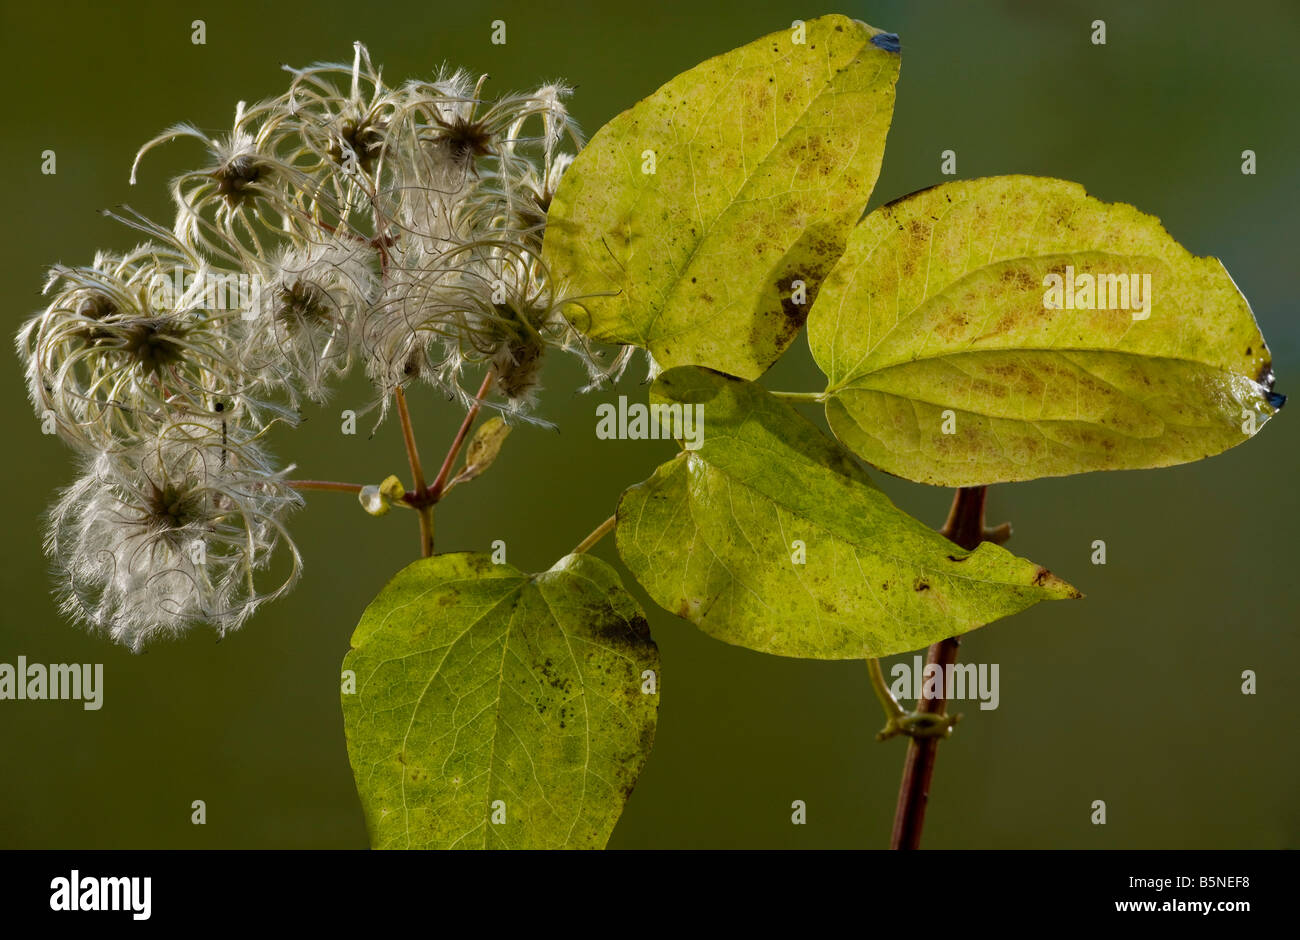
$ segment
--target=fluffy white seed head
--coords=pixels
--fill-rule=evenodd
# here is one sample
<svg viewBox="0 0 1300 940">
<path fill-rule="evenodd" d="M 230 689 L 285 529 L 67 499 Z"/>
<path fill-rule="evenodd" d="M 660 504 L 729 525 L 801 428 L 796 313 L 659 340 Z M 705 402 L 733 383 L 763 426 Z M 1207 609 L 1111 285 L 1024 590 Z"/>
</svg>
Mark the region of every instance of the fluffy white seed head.
<svg viewBox="0 0 1300 940">
<path fill-rule="evenodd" d="M 295 404 L 300 395 L 321 403 L 328 397 L 331 381 L 347 374 L 359 344 L 365 316 L 377 298 L 379 286 L 377 253 L 369 245 L 333 238 L 319 243 L 283 250 L 258 273 L 257 302 L 252 317 L 242 319 L 237 329 L 239 359 L 253 378 L 253 386 L 259 390 L 281 392 Z"/>
<path fill-rule="evenodd" d="M 237 108 L 229 134 L 212 135 L 191 124 L 176 124 L 142 147 L 132 168 L 132 184 L 146 152 L 181 137 L 198 143 L 207 159 L 170 183 L 176 216 L 170 228 L 128 211 L 114 215 L 148 240 L 125 254 L 102 253 L 84 268 L 56 267 L 47 286 L 50 304 L 19 331 L 18 345 L 33 406 L 82 457 L 84 476 L 61 494 L 52 513 L 47 547 L 60 573 L 67 612 L 134 648 L 204 622 L 223 632 L 238 627 L 259 604 L 289 588 L 296 577 L 298 554 L 283 528 L 283 517 L 299 500 L 256 442 L 275 421 L 293 422 L 303 400 L 321 401 L 359 359 L 374 384 L 382 421 L 396 388 L 423 382 L 468 409 L 485 374 L 492 377 L 485 403 L 533 421 L 544 355 L 553 348 L 579 356 L 595 385 L 618 375 L 627 361 L 626 349 L 607 364 L 572 325 L 584 321 L 583 297 L 571 296 L 540 261 L 547 215 L 562 178 L 582 140 L 567 110 L 568 86 L 550 82 L 531 92 L 489 96 L 487 77 L 444 68 L 430 80 L 388 85 L 359 42 L 349 62 L 295 68 L 283 94 Z M 283 551 L 290 574 L 267 587 L 261 581 L 275 552 Z"/>
<path fill-rule="evenodd" d="M 176 636 L 199 624 L 209 624 L 221 635 L 238 628 L 262 602 L 288 590 L 296 580 L 301 565 L 297 550 L 285 536 L 282 520 L 301 500 L 268 465 L 265 455 L 253 442 L 223 441 L 219 427 L 179 423 L 129 449 L 97 454 L 88 460 L 82 477 L 61 493 L 51 513 L 45 548 L 61 577 L 61 600 L 64 613 L 136 651 L 158 638 Z M 267 572 L 278 548 L 287 556 L 283 572 Z"/>
</svg>

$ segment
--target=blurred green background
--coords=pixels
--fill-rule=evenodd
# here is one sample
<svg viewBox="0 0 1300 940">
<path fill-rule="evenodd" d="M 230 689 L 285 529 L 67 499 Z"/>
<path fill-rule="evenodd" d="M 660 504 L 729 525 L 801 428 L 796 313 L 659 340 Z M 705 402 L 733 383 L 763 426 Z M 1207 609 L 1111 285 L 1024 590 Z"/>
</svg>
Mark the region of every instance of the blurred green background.
<svg viewBox="0 0 1300 940">
<path fill-rule="evenodd" d="M 970 635 L 962 659 L 1001 664 L 1001 707 L 988 713 L 967 702 L 958 735 L 940 751 L 924 845 L 932 847 L 1300 847 L 1294 678 L 1300 664 L 1296 595 L 1297 417 L 1287 410 L 1253 442 L 1198 465 L 995 487 L 989 521 L 1014 521 L 1012 549 L 1059 572 L 1089 595 L 1083 602 L 1044 605 Z M 42 510 L 73 473 L 69 452 L 32 419 L 13 355 L 0 357 L 6 537 L 3 541 L 0 662 L 104 662 L 105 707 L 92 713 L 71 702 L 0 702 L 0 847 L 363 847 L 367 841 L 346 757 L 339 703 L 339 663 L 360 610 L 417 548 L 413 518 L 403 512 L 372 520 L 345 494 L 313 494 L 292 527 L 308 561 L 301 587 L 220 644 L 206 631 L 134 656 L 61 621 L 40 546 Z M 0 256 L 10 333 L 37 308 L 45 264 L 89 262 L 96 248 L 126 248 L 135 239 L 93 210 L 123 202 L 169 221 L 165 181 L 202 156 L 185 142 L 150 155 L 134 190 L 126 178 L 137 145 L 177 120 L 228 131 L 235 103 L 282 90 L 281 63 L 350 60 L 352 40 L 365 40 L 390 80 L 429 75 L 442 61 L 490 72 L 499 92 L 562 76 L 578 87 L 573 110 L 588 133 L 696 61 L 828 10 L 780 2 L 535 3 L 225 3 L 6 3 L 0 16 L 0 51 L 9 67 Z M 1297 200 L 1300 10 L 1293 2 L 872 2 L 837 9 L 902 36 L 904 61 L 892 131 L 873 205 L 940 181 L 940 151 L 956 150 L 960 178 L 1011 172 L 1061 176 L 1157 215 L 1192 252 L 1220 256 L 1250 300 L 1274 352 L 1279 391 L 1295 393 L 1300 341 L 1294 302 Z M 888 840 L 904 745 L 872 739 L 882 721 L 862 664 L 783 660 L 724 645 L 655 607 L 637 587 L 664 659 L 657 745 L 611 843 L 615 847 L 878 847 Z M 483 550 L 500 537 L 518 567 L 544 569 L 609 514 L 622 488 L 647 476 L 672 445 L 595 439 L 596 401 L 640 393 L 641 368 L 612 393 L 576 398 L 573 366 L 548 363 L 543 409 L 560 430 L 518 429 L 501 464 L 439 508 L 440 550 Z M 305 476 L 375 482 L 406 467 L 395 423 L 373 437 L 339 435 L 338 411 L 368 402 L 369 386 L 354 380 L 275 448 Z M 413 413 L 425 454 L 440 453 L 459 417 L 427 391 L 414 396 Z M 932 525 L 942 523 L 951 493 L 887 478 L 880 481 L 898 503 Z M 769 388 L 817 390 L 819 378 L 802 338 L 768 377 Z M 1258 176 L 1240 174 L 1241 150 L 1258 152 Z M 1258 671 L 1258 695 L 1240 694 L 1242 669 Z M 1092 540 L 1107 541 L 1109 565 L 1090 565 Z M 506 46 L 489 44 L 491 20 L 507 20 Z M 1108 825 L 1090 825 L 1090 803 L 1107 801 Z M 1108 45 L 1090 44 L 1092 20 L 1106 20 Z M 190 44 L 190 22 L 206 20 L 207 45 Z M 807 802 L 807 826 L 790 824 L 792 800 Z M 39 173 L 44 149 L 57 151 L 57 175 Z M 194 799 L 207 801 L 207 825 L 189 823 Z M 595 553 L 617 562 L 610 539 Z"/>
</svg>

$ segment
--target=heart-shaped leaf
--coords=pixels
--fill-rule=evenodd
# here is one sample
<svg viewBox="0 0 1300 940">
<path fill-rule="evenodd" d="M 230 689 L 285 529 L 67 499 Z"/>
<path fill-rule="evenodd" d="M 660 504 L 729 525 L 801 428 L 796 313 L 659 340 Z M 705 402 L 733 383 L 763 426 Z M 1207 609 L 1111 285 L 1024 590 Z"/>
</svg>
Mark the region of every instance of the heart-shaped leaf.
<svg viewBox="0 0 1300 940">
<path fill-rule="evenodd" d="M 661 374 L 651 390 L 656 404 L 669 409 L 691 409 L 691 428 L 703 429 L 702 445 L 661 466 L 649 480 L 625 491 L 618 508 L 616 538 L 621 557 L 655 601 L 726 642 L 777 655 L 825 659 L 880 657 L 918 648 L 1022 610 L 1042 600 L 1078 597 L 1078 592 L 1045 569 L 990 543 L 965 551 L 895 507 L 848 454 L 796 412 L 756 384 L 684 366 Z"/>
<path fill-rule="evenodd" d="M 372 842 L 376 848 L 603 848 L 652 746 L 657 710 L 657 681 L 658 655 L 642 611 L 607 564 L 586 555 L 569 555 L 548 572 L 531 576 L 479 554 L 448 554 L 417 561 L 398 573 L 364 612 L 343 665 L 355 674 L 356 692 L 342 694 L 348 749 Z"/>
<path fill-rule="evenodd" d="M 565 173 L 548 213 L 543 260 L 583 298 L 583 308 L 568 308 L 574 326 L 594 339 L 646 347 L 661 365 L 697 364 L 755 378 L 777 359 L 802 327 L 819 283 L 836 261 L 877 180 L 892 110 L 899 63 L 897 37 L 843 16 L 829 15 L 778 32 L 691 68 L 600 129 Z"/>
<path fill-rule="evenodd" d="M 1285 398 L 1272 392 L 1271 357 L 1248 304 L 1217 259 L 1194 257 L 1168 235 L 1157 220 L 1125 204 L 1102 204 L 1074 183 L 1022 175 L 943 184 L 884 206 L 863 219 L 821 291 L 808 321 L 812 355 L 828 377 L 827 418 L 835 434 L 858 455 L 890 473 L 935 485 L 966 486 L 1098 470 L 1161 467 L 1214 455 L 1248 438 L 1274 414 Z"/>
</svg>

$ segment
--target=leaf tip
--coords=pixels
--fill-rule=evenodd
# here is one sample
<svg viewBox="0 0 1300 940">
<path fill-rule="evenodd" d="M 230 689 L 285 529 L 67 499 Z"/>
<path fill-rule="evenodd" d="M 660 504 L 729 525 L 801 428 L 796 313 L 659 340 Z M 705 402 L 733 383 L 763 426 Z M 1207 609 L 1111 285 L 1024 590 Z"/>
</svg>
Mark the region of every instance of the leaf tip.
<svg viewBox="0 0 1300 940">
<path fill-rule="evenodd" d="M 1080 599 L 1085 596 L 1076 588 L 1047 569 L 1039 566 L 1034 576 L 1033 584 L 1062 599 Z"/>
</svg>

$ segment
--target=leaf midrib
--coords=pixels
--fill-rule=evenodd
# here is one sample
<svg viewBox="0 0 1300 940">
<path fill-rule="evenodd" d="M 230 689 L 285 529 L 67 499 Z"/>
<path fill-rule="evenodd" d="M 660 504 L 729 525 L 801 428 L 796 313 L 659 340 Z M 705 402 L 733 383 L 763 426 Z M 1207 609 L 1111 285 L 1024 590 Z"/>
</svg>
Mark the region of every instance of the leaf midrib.
<svg viewBox="0 0 1300 940">
<path fill-rule="evenodd" d="M 1031 590 L 1032 585 L 1016 582 L 968 576 L 957 572 L 920 565 L 913 559 L 907 559 L 876 547 L 847 537 L 833 529 L 819 523 L 806 514 L 793 508 L 785 502 L 748 483 L 698 455 L 694 455 L 710 470 L 727 479 L 731 484 L 759 496 L 764 500 L 782 508 L 793 517 L 799 518 L 843 544 L 852 548 L 856 557 L 858 552 L 889 560 L 906 570 L 912 570 L 976 584 L 995 584 Z M 974 556 L 981 550 L 968 551 L 950 542 L 953 549 L 952 554 L 963 554 L 967 558 Z M 887 501 L 887 497 L 878 490 L 865 490 L 865 494 L 874 495 Z M 917 523 L 921 531 L 942 539 L 943 537 Z M 692 510 L 695 503 L 686 487 L 686 502 Z M 887 505 L 903 519 L 905 515 L 890 502 Z M 691 520 L 697 531 L 701 529 L 692 511 Z M 738 440 L 734 435 L 728 435 Z"/>
</svg>

